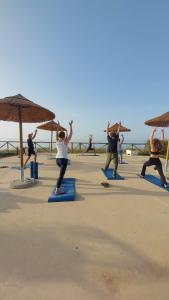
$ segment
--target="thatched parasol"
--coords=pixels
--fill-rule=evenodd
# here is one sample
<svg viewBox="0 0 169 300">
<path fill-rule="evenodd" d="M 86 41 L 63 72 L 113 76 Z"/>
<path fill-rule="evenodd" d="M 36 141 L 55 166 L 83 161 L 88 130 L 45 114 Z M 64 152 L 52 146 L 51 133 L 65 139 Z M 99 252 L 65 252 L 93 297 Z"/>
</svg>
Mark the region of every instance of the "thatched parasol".
<svg viewBox="0 0 169 300">
<path fill-rule="evenodd" d="M 147 125 L 157 127 L 169 127 L 169 112 L 165 113 L 159 116 L 144 122 Z M 169 153 L 169 138 L 168 140 L 167 152 L 166 157 L 166 172 L 168 167 Z"/>
<path fill-rule="evenodd" d="M 109 128 L 109 132 L 114 132 L 112 131 L 116 132 L 117 131 L 119 127 L 119 123 L 116 123 L 110 127 Z M 122 125 L 120 125 L 119 133 L 120 132 L 130 132 L 131 130 L 127 128 Z M 107 130 L 104 130 L 105 133 Z"/>
<path fill-rule="evenodd" d="M 51 120 L 55 118 L 55 114 L 48 110 L 36 104 L 22 96 L 22 95 L 19 94 L 15 96 L 6 97 L 2 99 L 0 99 L 0 120 L 7 121 L 19 122 L 20 140 L 20 150 L 21 156 L 20 154 L 21 172 L 21 181 L 24 181 L 23 160 L 23 142 L 22 127 L 22 123 L 34 123 L 47 121 Z"/>
<path fill-rule="evenodd" d="M 52 120 L 52 121 L 45 123 L 37 127 L 39 129 L 51 131 L 51 153 L 52 151 L 52 146 L 53 136 L 53 132 L 58 130 L 61 131 L 66 131 L 68 130 L 63 127 L 59 125 L 59 124 Z"/>
</svg>

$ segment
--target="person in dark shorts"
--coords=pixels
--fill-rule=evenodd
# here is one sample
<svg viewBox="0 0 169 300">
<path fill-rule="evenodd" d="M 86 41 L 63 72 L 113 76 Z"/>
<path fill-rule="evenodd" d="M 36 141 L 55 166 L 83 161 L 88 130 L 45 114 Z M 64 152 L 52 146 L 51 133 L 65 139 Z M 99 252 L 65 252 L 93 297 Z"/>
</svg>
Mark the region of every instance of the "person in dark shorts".
<svg viewBox="0 0 169 300">
<path fill-rule="evenodd" d="M 67 168 L 68 162 L 68 145 L 72 137 L 73 131 L 72 126 L 73 128 L 73 121 L 71 121 L 70 123 L 69 121 L 70 130 L 69 135 L 66 131 L 66 136 L 64 131 L 56 131 L 56 149 L 57 147 L 56 162 L 57 165 L 60 169 L 60 173 L 57 182 L 57 184 L 55 192 L 56 195 L 66 193 L 62 190 L 61 189 L 61 185 Z M 60 125 L 59 123 L 58 121 L 58 125 Z M 59 126 L 58 127 L 59 129 Z"/>
<path fill-rule="evenodd" d="M 117 174 L 118 162 L 118 150 L 119 132 L 121 123 L 119 123 L 119 126 L 116 132 L 115 131 L 111 132 L 109 132 L 110 123 L 108 121 L 107 130 L 107 137 L 108 143 L 107 154 L 107 158 L 105 166 L 105 170 L 108 169 L 110 164 L 111 160 L 113 160 L 114 168 L 113 167 L 114 172 L 113 173 L 114 178 L 115 178 Z"/>
<path fill-rule="evenodd" d="M 24 168 L 25 168 L 27 163 L 33 154 L 34 156 L 34 161 L 36 162 L 37 155 L 35 151 L 33 141 L 36 136 L 37 132 L 37 129 L 36 129 L 34 134 L 32 133 L 28 134 L 27 144 L 28 146 L 28 156 L 24 164 Z"/>
<path fill-rule="evenodd" d="M 144 163 L 142 169 L 141 173 L 141 177 L 144 177 L 146 172 L 146 168 L 150 166 L 155 166 L 155 170 L 157 170 L 160 176 L 161 184 L 162 187 L 168 188 L 168 184 L 164 175 L 162 167 L 162 164 L 159 157 L 160 153 L 162 150 L 164 143 L 164 129 L 161 129 L 161 134 L 162 132 L 161 138 L 161 142 L 158 138 L 154 138 L 155 132 L 158 130 L 155 128 L 152 133 L 151 137 L 150 138 L 150 147 L 151 149 L 150 156 L 149 160 Z"/>
<path fill-rule="evenodd" d="M 95 148 L 93 146 L 93 137 L 90 133 L 89 138 L 88 147 L 86 151 L 86 153 L 90 151 L 93 151 L 95 154 Z"/>
</svg>

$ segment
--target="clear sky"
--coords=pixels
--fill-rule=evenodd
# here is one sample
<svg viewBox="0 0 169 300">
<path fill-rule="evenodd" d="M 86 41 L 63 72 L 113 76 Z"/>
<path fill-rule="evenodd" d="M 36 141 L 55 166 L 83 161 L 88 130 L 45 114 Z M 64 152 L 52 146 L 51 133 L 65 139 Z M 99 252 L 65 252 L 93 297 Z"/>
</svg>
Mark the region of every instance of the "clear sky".
<svg viewBox="0 0 169 300">
<path fill-rule="evenodd" d="M 124 125 L 132 129 L 132 133 L 126 134 L 126 141 L 145 141 L 151 129 L 144 125 L 144 121 L 169 110 L 169 0 L 0 0 L 0 98 L 20 93 L 31 100 L 53 111 L 61 122 L 65 127 L 70 119 L 74 119 L 74 141 L 86 141 L 89 133 L 93 133 L 95 141 L 104 141 L 104 129 L 108 120 L 112 123 L 122 121 Z M 14 123 L 0 122 L 0 139 L 13 139 L 18 138 L 18 125 Z M 36 124 L 24 125 L 24 138 L 30 130 L 35 128 Z M 49 133 L 41 131 L 37 138 L 47 140 Z"/>
</svg>

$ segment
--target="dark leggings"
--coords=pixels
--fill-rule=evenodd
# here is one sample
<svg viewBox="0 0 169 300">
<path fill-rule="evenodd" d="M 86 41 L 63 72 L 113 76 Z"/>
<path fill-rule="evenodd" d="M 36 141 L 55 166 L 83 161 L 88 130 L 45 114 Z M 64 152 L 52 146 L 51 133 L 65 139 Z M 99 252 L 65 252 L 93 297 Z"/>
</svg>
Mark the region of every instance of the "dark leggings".
<svg viewBox="0 0 169 300">
<path fill-rule="evenodd" d="M 143 176 L 145 176 L 146 168 L 146 167 L 150 166 L 155 165 L 158 172 L 160 176 L 162 186 L 163 184 L 167 184 L 165 176 L 164 176 L 161 162 L 159 158 L 154 158 L 150 157 L 149 160 L 144 163 L 141 174 Z"/>
<path fill-rule="evenodd" d="M 56 164 L 58 165 L 60 169 L 60 173 L 59 177 L 57 181 L 57 188 L 60 188 L 62 182 L 64 177 L 64 175 L 66 171 L 68 163 L 68 159 L 62 158 L 57 158 L 56 160 Z"/>
</svg>

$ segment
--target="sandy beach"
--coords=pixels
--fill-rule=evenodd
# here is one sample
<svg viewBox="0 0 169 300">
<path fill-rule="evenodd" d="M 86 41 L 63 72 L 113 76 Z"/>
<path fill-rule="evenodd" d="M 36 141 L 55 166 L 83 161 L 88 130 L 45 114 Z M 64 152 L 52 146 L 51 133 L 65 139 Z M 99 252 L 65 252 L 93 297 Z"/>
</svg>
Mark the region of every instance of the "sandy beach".
<svg viewBox="0 0 169 300">
<path fill-rule="evenodd" d="M 97 156 L 81 156 L 74 154 L 70 155 L 71 164 L 68 168 L 66 177 L 76 177 L 76 202 L 48 203 L 47 200 L 54 186 L 58 172 L 54 159 L 49 159 L 47 154 L 40 154 L 38 161 L 44 164 L 39 166 L 39 179 L 38 184 L 31 188 L 22 190 L 13 190 L 9 188 L 9 182 L 13 179 L 19 178 L 19 171 L 10 168 L 11 166 L 19 164 L 19 159 L 15 157 L 0 159 L 0 166 L 7 165 L 5 169 L 0 168 L 0 288 L 0 300 L 83 300 L 162 300 L 169 300 L 169 193 L 137 176 L 146 157 L 124 157 L 127 164 L 119 165 L 119 173 L 126 178 L 122 181 L 110 181 L 110 188 L 104 188 L 99 184 L 105 180 L 100 168 L 104 166 L 105 158 L 104 154 Z M 29 177 L 29 168 L 24 174 Z M 150 172 L 154 172 L 151 167 Z"/>
</svg>

